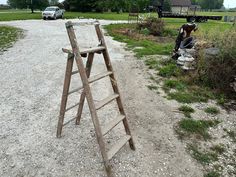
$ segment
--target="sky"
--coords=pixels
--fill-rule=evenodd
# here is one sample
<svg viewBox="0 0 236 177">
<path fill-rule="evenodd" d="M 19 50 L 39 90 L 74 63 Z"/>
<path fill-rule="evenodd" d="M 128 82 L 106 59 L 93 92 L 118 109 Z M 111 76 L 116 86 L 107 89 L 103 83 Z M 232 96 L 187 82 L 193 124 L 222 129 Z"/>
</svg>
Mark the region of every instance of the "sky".
<svg viewBox="0 0 236 177">
<path fill-rule="evenodd" d="M 231 8 L 236 7 L 236 0 L 224 0 L 224 6 L 227 8 Z M 6 4 L 7 0 L 0 0 L 0 4 Z M 58 1 L 62 1 L 64 0 L 60 0 Z"/>
</svg>

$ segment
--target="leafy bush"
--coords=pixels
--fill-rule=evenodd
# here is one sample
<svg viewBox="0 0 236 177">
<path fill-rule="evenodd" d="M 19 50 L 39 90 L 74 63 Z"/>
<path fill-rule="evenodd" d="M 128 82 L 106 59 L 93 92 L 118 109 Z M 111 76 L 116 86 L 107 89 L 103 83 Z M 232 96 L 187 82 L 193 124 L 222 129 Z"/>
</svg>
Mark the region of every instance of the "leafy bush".
<svg viewBox="0 0 236 177">
<path fill-rule="evenodd" d="M 151 18 L 147 18 L 143 23 L 138 24 L 137 28 L 141 31 L 144 29 L 146 29 L 150 32 L 149 33 L 155 36 L 161 36 L 163 34 L 164 30 L 164 25 L 165 27 L 164 21 L 158 18 L 153 17 L 149 17 Z"/>
<path fill-rule="evenodd" d="M 206 37 L 205 35 L 206 40 L 211 41 L 211 43 L 215 45 L 214 46 L 220 50 L 220 54 L 214 57 L 206 57 L 206 56 L 203 51 L 200 57 L 198 69 L 198 74 L 197 76 L 200 82 L 212 88 L 229 94 L 232 93 L 233 89 L 230 85 L 234 80 L 236 76 L 236 30 L 235 28 L 231 28 L 231 29 L 224 32 L 225 33 L 215 31 L 211 33 L 207 33 Z"/>
</svg>

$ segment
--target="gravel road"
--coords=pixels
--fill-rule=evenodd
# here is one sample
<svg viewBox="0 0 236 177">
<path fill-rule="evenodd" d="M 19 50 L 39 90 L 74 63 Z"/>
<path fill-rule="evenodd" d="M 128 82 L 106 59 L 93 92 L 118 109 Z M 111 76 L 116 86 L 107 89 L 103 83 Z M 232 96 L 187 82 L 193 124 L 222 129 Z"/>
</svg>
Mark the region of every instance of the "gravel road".
<svg viewBox="0 0 236 177">
<path fill-rule="evenodd" d="M 81 125 L 75 125 L 71 123 L 63 129 L 63 137 L 59 139 L 55 138 L 66 63 L 66 55 L 62 53 L 61 48 L 69 46 L 69 42 L 64 24 L 66 20 L 49 21 L 36 20 L 16 21 L 0 23 L 15 26 L 25 30 L 25 37 L 17 42 L 14 46 L 0 56 L 0 101 L 0 177 L 33 177 L 37 176 L 58 177 L 105 177 L 105 172 L 87 105 L 84 110 Z M 122 95 L 137 149 L 136 151 L 130 150 L 128 144 L 112 159 L 113 170 L 116 176 L 123 177 L 170 177 L 197 177 L 202 176 L 202 167 L 193 161 L 186 151 L 184 146 L 177 138 L 173 130 L 173 123 L 180 119 L 179 115 L 172 114 L 173 104 L 151 91 L 146 86 L 148 82 L 147 75 L 142 62 L 135 59 L 132 53 L 124 50 L 124 44 L 114 41 L 110 37 L 106 37 L 109 50 Z M 80 45 L 84 47 L 96 46 L 97 39 L 92 26 L 81 26 L 77 31 Z M 95 100 L 99 100 L 107 96 L 112 92 L 109 81 L 105 79 L 92 85 Z M 111 104 L 98 113 L 102 124 L 116 116 L 116 104 Z M 110 147 L 124 130 L 120 125 L 115 131 L 107 136 L 107 143 Z M 102 72 L 105 68 L 100 56 L 96 56 L 92 72 L 94 74 Z M 79 98 L 79 93 L 69 97 L 69 105 L 77 102 Z M 81 84 L 79 77 L 75 76 L 72 81 L 72 89 Z M 74 116 L 76 110 L 72 110 L 66 116 L 66 120 Z M 104 25 L 113 21 L 103 21 L 99 22 Z"/>
</svg>

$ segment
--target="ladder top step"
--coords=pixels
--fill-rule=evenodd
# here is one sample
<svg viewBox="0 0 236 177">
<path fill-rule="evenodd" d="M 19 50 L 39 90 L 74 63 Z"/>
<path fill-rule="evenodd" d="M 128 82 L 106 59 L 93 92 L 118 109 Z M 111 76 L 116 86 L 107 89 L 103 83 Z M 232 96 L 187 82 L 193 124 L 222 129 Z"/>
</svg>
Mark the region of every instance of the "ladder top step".
<svg viewBox="0 0 236 177">
<path fill-rule="evenodd" d="M 119 123 L 126 117 L 123 115 L 118 115 L 115 119 L 111 121 L 102 128 L 102 135 L 104 136 L 105 135 Z"/>
<path fill-rule="evenodd" d="M 97 53 L 101 52 L 106 49 L 104 46 L 98 46 L 100 47 L 96 47 L 85 49 L 80 51 L 80 54 L 83 55 L 89 53 Z M 73 51 L 72 50 L 63 48 L 62 50 L 64 53 L 73 54 Z"/>
<path fill-rule="evenodd" d="M 119 95 L 118 94 L 114 94 L 102 100 L 96 104 L 96 110 L 97 110 L 101 108 L 115 99 L 119 97 Z"/>
<path fill-rule="evenodd" d="M 125 136 L 118 140 L 118 142 L 107 152 L 108 160 L 112 159 L 113 156 L 127 143 L 131 138 L 131 136 L 129 135 L 125 135 Z"/>
</svg>

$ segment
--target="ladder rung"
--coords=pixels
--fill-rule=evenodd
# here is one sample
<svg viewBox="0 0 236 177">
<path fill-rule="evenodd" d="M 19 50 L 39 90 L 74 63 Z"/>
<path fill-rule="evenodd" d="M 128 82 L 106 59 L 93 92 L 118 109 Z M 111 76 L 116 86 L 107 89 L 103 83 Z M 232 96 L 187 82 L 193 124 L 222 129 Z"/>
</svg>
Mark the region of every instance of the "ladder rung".
<svg viewBox="0 0 236 177">
<path fill-rule="evenodd" d="M 97 47 L 95 47 L 87 49 L 81 51 L 80 54 L 94 53 L 98 53 L 101 52 L 106 49 L 105 47 L 101 46 Z"/>
<path fill-rule="evenodd" d="M 95 47 L 87 49 L 85 49 L 81 51 L 80 52 L 81 56 L 82 55 L 89 53 L 99 53 L 106 49 L 105 47 L 101 46 L 97 47 Z M 62 50 L 64 53 L 73 54 L 73 51 L 72 50 L 63 48 Z"/>
<path fill-rule="evenodd" d="M 68 124 L 77 118 L 78 117 L 75 117 L 71 119 L 62 125 L 64 126 Z"/>
<path fill-rule="evenodd" d="M 115 99 L 119 97 L 119 95 L 118 94 L 114 94 L 104 99 L 98 103 L 97 102 L 96 108 L 97 110 L 101 108 Z"/>
<path fill-rule="evenodd" d="M 73 75 L 79 73 L 79 71 L 73 71 L 71 74 Z"/>
<path fill-rule="evenodd" d="M 113 120 L 109 122 L 109 123 L 104 126 L 104 128 L 102 128 L 102 135 L 104 136 L 105 135 L 119 123 L 126 117 L 124 115 L 120 115 L 118 116 Z"/>
<path fill-rule="evenodd" d="M 84 88 L 82 86 L 69 92 L 68 95 L 69 95 L 76 92 L 80 91 L 80 90 Z"/>
<path fill-rule="evenodd" d="M 107 72 L 96 75 L 89 78 L 88 79 L 89 83 L 91 83 L 103 78 L 112 74 L 112 72 L 111 71 L 107 71 Z"/>
<path fill-rule="evenodd" d="M 66 109 L 65 112 L 69 111 L 70 110 L 79 105 L 79 103 L 76 104 Z"/>
<path fill-rule="evenodd" d="M 93 76 L 89 78 L 88 77 L 88 82 L 91 83 L 103 78 L 112 74 L 113 73 L 109 71 L 107 72 Z M 79 90 L 83 89 L 83 86 L 80 87 L 69 92 L 68 95 L 69 95 L 76 92 L 81 91 Z M 74 71 L 74 73 L 72 71 L 72 74 L 75 74 L 79 72 L 78 71 Z"/>
<path fill-rule="evenodd" d="M 129 141 L 131 137 L 130 135 L 126 135 L 119 140 L 118 141 L 111 149 L 107 152 L 108 160 L 112 159 L 113 156 L 125 145 L 128 141 L 128 139 Z"/>
</svg>

